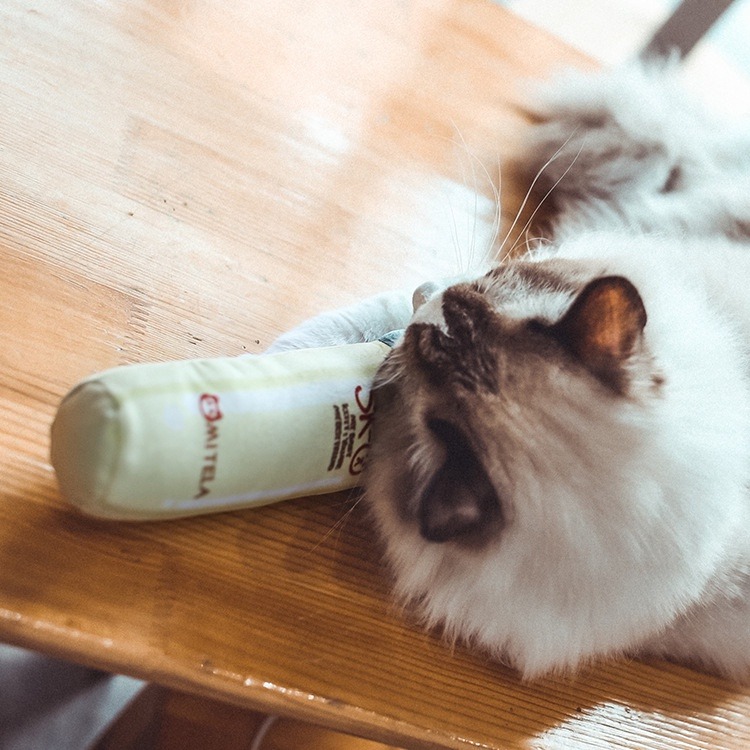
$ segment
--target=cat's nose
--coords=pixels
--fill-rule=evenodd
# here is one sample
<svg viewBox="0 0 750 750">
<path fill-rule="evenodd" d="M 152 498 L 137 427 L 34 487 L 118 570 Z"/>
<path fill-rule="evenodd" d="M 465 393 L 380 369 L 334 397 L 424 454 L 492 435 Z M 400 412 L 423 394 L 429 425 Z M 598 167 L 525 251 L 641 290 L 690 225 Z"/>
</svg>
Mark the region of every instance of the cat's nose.
<svg viewBox="0 0 750 750">
<path fill-rule="evenodd" d="M 440 543 L 458 539 L 477 542 L 485 540 L 503 525 L 503 516 L 498 496 L 491 480 L 474 453 L 466 438 L 460 430 L 442 419 L 429 419 L 428 427 L 445 446 L 448 454 L 443 466 L 438 470 L 422 495 L 417 512 L 421 536 L 427 541 Z"/>
<path fill-rule="evenodd" d="M 439 286 L 434 282 L 426 282 L 417 287 L 412 296 L 413 311 L 415 312 L 439 290 Z"/>
<path fill-rule="evenodd" d="M 420 529 L 421 536 L 427 541 L 441 543 L 457 539 L 466 539 L 477 536 L 486 528 L 495 514 L 491 507 L 483 507 L 472 498 L 462 497 L 457 497 L 448 502 L 439 502 L 423 503 L 419 513 Z"/>
</svg>

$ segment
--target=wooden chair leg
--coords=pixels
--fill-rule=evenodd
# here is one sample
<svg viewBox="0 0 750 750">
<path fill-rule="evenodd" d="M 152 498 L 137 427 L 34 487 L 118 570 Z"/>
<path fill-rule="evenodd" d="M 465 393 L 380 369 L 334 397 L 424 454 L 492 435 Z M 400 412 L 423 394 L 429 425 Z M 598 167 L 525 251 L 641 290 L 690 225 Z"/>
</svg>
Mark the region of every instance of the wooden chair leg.
<svg viewBox="0 0 750 750">
<path fill-rule="evenodd" d="M 235 707 L 221 702 L 149 684 L 126 708 L 90 750 L 184 750 L 189 747 L 204 750 L 250 750 L 259 731 L 268 717 L 262 713 Z M 389 750 L 397 750 L 375 742 L 350 736 L 300 721 L 280 719 L 273 724 L 260 745 L 261 750 Z"/>
<path fill-rule="evenodd" d="M 135 748 L 149 748 L 153 747 L 157 735 L 166 694 L 166 690 L 155 685 L 146 685 L 114 720 L 90 750 L 135 750 Z"/>
<path fill-rule="evenodd" d="M 663 57 L 668 57 L 676 51 L 680 57 L 685 57 L 731 4 L 733 0 L 683 0 L 674 12 L 658 30 L 641 53 L 643 59 Z"/>
</svg>

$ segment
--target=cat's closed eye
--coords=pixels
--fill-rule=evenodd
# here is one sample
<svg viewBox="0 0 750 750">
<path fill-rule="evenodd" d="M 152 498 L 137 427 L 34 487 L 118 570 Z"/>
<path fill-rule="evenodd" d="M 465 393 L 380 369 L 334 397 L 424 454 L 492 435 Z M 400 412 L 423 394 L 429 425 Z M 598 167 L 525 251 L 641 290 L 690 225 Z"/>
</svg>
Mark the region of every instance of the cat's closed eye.
<svg viewBox="0 0 750 750">
<path fill-rule="evenodd" d="M 674 165 L 670 170 L 664 183 L 661 189 L 661 193 L 670 193 L 680 189 L 683 178 L 683 171 L 680 165 Z"/>
</svg>

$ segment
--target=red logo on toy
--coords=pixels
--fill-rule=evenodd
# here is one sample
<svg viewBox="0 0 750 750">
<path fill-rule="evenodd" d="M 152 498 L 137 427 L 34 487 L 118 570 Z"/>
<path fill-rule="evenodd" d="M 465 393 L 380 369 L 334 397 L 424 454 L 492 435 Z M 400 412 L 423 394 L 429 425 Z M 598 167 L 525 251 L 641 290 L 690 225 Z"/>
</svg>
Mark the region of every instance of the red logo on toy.
<svg viewBox="0 0 750 750">
<path fill-rule="evenodd" d="M 200 396 L 199 403 L 199 408 L 202 415 L 206 421 L 212 422 L 220 420 L 223 416 L 220 407 L 220 400 L 218 395 L 205 393 Z"/>
<path fill-rule="evenodd" d="M 195 500 L 199 500 L 210 493 L 212 484 L 216 480 L 219 446 L 219 427 L 217 423 L 223 416 L 220 406 L 220 400 L 218 395 L 205 393 L 199 397 L 199 411 L 205 421 L 204 455 L 199 477 L 198 491 L 194 497 Z"/>
</svg>

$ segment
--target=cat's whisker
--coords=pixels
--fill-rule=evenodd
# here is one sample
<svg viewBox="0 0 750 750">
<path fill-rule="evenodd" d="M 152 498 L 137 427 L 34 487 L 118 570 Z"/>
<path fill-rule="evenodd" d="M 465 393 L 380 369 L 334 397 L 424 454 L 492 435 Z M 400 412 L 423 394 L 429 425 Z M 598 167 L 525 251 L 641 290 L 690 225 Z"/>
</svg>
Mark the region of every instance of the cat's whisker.
<svg viewBox="0 0 750 750">
<path fill-rule="evenodd" d="M 510 256 L 514 255 L 519 247 L 525 247 L 525 253 L 529 253 L 531 250 L 531 243 L 543 243 L 546 238 L 542 235 L 530 237 L 531 228 L 528 224 L 523 234 L 523 242 L 520 236 L 519 237 L 509 252 Z"/>
<path fill-rule="evenodd" d="M 453 251 L 457 268 L 461 268 L 463 262 L 457 222 L 454 207 L 451 201 L 450 196 L 446 196 L 451 219 L 451 238 L 453 247 Z"/>
<path fill-rule="evenodd" d="M 498 238 L 502 220 L 502 206 L 501 202 L 502 196 L 502 167 L 499 152 L 497 158 L 497 188 L 487 174 L 492 186 L 495 200 L 495 209 L 492 226 L 492 231 L 483 258 L 483 267 L 489 267 L 493 259 L 494 253 L 493 249 Z"/>
<path fill-rule="evenodd" d="M 473 265 L 475 245 L 476 227 L 478 209 L 477 178 L 474 166 L 474 156 L 468 146 L 462 132 L 453 118 L 449 118 L 454 131 L 458 136 L 460 140 L 460 145 L 468 158 L 471 170 L 472 182 L 471 186 L 467 186 L 467 178 L 463 164 L 461 168 L 462 174 L 462 181 L 465 187 L 470 187 L 474 198 L 473 226 L 470 229 L 467 221 L 467 243 L 466 247 L 467 251 L 466 263 L 467 267 L 458 266 L 459 273 L 469 272 Z M 451 139 L 453 143 L 456 143 L 455 139 Z"/>
<path fill-rule="evenodd" d="M 379 371 L 377 380 L 374 387 L 379 388 L 392 384 L 399 377 L 399 373 L 401 368 L 401 364 L 398 360 L 398 351 L 391 353 L 387 367 L 389 371 L 387 377 L 383 377 L 383 368 Z"/>
<path fill-rule="evenodd" d="M 499 232 L 501 217 L 502 180 L 502 167 L 500 155 L 498 152 L 496 161 L 497 177 L 497 186 L 495 186 L 488 172 L 488 178 L 492 187 L 495 200 L 495 210 L 493 218 L 492 231 L 490 239 L 493 245 Z"/>
<path fill-rule="evenodd" d="M 537 172 L 531 183 L 519 208 L 514 219 L 499 246 L 496 254 L 500 256 L 504 249 L 507 242 L 515 228 L 529 200 L 535 186 L 548 166 L 555 161 L 578 131 L 577 126 L 564 142 L 542 166 Z M 509 253 L 501 256 L 499 262 L 502 263 L 509 257 Z M 553 187 L 557 187 L 557 181 Z"/>
<path fill-rule="evenodd" d="M 494 244 L 500 231 L 501 213 L 501 205 L 500 201 L 501 197 L 500 189 L 501 179 L 501 166 L 498 154 L 498 184 L 497 188 L 487 168 L 481 160 L 477 160 L 480 165 L 492 192 L 493 201 L 495 209 L 491 226 L 491 232 L 490 237 L 478 265 L 479 270 L 484 271 L 492 258 Z M 476 230 L 477 218 L 475 212 L 474 233 L 476 237 Z M 477 270 L 477 266 L 472 265 L 472 267 L 466 270 L 470 271 Z"/>
<path fill-rule="evenodd" d="M 585 136 L 576 154 L 567 167 L 560 176 L 553 184 L 538 203 L 531 215 L 522 228 L 521 233 L 528 231 L 534 219 L 546 201 L 575 164 L 579 157 L 586 143 Z M 501 263 L 508 259 L 512 255 L 515 245 L 510 250 L 502 259 Z"/>
<path fill-rule="evenodd" d="M 527 226 L 523 232 L 518 234 L 519 235 L 506 255 L 509 257 L 513 257 L 519 248 L 524 247 L 528 253 L 529 245 L 529 239 L 530 227 Z"/>
<path fill-rule="evenodd" d="M 532 244 L 533 242 L 535 247 L 539 247 L 546 242 L 549 243 L 549 239 L 542 235 L 531 237 L 527 236 L 522 243 L 519 239 L 510 252 L 512 256 L 519 247 L 524 247 L 526 253 L 530 252 L 532 248 Z"/>
<path fill-rule="evenodd" d="M 350 516 L 362 500 L 362 492 L 360 495 L 342 515 L 309 551 L 310 553 L 314 552 L 330 538 L 333 533 L 338 531 L 340 533 L 343 529 Z M 348 503 L 356 491 L 351 493 L 347 501 Z"/>
<path fill-rule="evenodd" d="M 493 253 L 493 247 L 499 232 L 501 216 L 500 195 L 501 167 L 500 160 L 498 154 L 498 187 L 496 187 L 488 169 L 478 157 L 474 157 L 480 165 L 492 192 L 493 202 L 495 209 L 491 226 L 491 232 L 489 240 L 478 264 L 473 264 L 466 271 L 485 271 L 491 260 Z M 477 216 L 478 212 L 477 203 L 478 193 L 475 189 L 475 207 L 474 236 L 476 237 Z M 475 242 L 471 248 L 475 251 Z"/>
<path fill-rule="evenodd" d="M 463 164 L 461 168 L 462 175 L 461 179 L 464 186 L 470 187 L 474 196 L 474 208 L 471 226 L 467 225 L 467 233 L 466 256 L 461 252 L 458 227 L 454 213 L 452 232 L 458 262 L 457 267 L 457 272 L 463 274 L 485 269 L 494 255 L 493 248 L 500 230 L 501 220 L 500 197 L 500 189 L 495 184 L 489 171 L 480 158 L 473 154 L 462 132 L 455 122 L 451 117 L 450 122 L 458 138 L 443 136 L 438 136 L 461 148 L 468 157 L 471 170 L 471 186 Z M 490 240 L 477 263 L 477 229 L 479 222 L 479 178 L 475 164 L 478 164 L 491 190 L 495 209 L 491 225 Z M 500 166 L 498 158 L 498 184 L 500 179 Z"/>
</svg>

